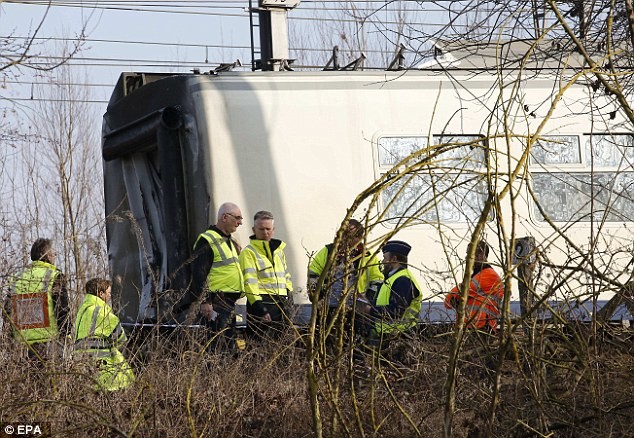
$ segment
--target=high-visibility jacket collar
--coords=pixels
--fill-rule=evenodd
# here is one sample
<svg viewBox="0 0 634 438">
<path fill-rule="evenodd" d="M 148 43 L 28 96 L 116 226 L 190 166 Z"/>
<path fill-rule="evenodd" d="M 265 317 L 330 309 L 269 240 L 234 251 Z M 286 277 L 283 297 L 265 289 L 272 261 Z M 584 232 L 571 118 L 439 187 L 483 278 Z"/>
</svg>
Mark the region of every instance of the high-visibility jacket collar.
<svg viewBox="0 0 634 438">
<path fill-rule="evenodd" d="M 271 253 L 275 253 L 278 249 L 280 250 L 284 250 L 286 246 L 285 242 L 281 240 L 273 238 L 268 242 L 263 240 L 257 239 L 253 234 L 250 238 L 250 242 L 253 246 L 257 246 L 262 245 L 262 247 L 266 247 L 270 248 Z"/>
<path fill-rule="evenodd" d="M 281 252 L 286 248 L 286 243 L 278 239 L 271 239 L 270 241 L 266 241 L 258 239 L 257 240 L 253 235 L 250 239 L 250 244 L 260 255 L 264 256 L 272 261 L 274 253 Z"/>
<path fill-rule="evenodd" d="M 97 296 L 92 294 L 85 294 L 83 302 L 83 305 L 90 306 L 110 306 L 104 300 Z"/>
</svg>

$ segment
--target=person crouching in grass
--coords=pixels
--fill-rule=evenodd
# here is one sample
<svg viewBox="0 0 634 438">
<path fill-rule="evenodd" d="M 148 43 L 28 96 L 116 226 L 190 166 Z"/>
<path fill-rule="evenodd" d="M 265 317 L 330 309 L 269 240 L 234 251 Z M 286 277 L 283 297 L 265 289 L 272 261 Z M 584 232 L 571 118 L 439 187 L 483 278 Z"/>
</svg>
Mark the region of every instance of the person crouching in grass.
<svg viewBox="0 0 634 438">
<path fill-rule="evenodd" d="M 75 325 L 76 330 L 74 356 L 83 358 L 90 357 L 96 365 L 98 370 L 96 389 L 102 391 L 116 391 L 127 387 L 134 382 L 134 372 L 120 351 L 127 341 L 127 337 L 121 326 L 119 319 L 115 314 L 109 304 L 111 297 L 111 284 L 109 280 L 95 278 L 88 281 L 85 288 L 86 294 L 78 313 Z"/>
</svg>

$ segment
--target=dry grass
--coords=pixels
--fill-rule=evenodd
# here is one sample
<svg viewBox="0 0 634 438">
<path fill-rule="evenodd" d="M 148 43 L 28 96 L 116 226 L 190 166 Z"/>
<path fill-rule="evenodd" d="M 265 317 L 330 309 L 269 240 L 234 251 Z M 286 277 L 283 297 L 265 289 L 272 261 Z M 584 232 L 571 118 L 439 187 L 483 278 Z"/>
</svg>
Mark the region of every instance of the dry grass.
<svg viewBox="0 0 634 438">
<path fill-rule="evenodd" d="M 77 364 L 56 362 L 41 366 L 19 359 L 11 340 L 3 339 L 1 363 L 3 390 L 0 396 L 0 416 L 2 421 L 50 421 L 52 436 L 119 436 L 152 437 L 212 436 L 289 437 L 314 436 L 310 402 L 307 394 L 305 352 L 300 343 L 293 343 L 291 337 L 274 344 L 254 346 L 235 356 L 201 352 L 204 348 L 195 335 L 185 340 L 180 336 L 179 341 L 157 342 L 151 337 L 135 354 L 133 361 L 137 369 L 137 382 L 128 390 L 108 395 L 92 391 L 92 378 Z M 631 384 L 634 373 L 631 333 L 626 332 L 602 338 L 600 348 L 586 346 L 585 356 L 579 361 L 566 341 L 553 336 L 539 340 L 546 344 L 540 358 L 530 357 L 519 341 L 516 355 L 511 348 L 503 357 L 497 386 L 494 372 L 488 373 L 482 364 L 487 362 L 486 352 L 473 343 L 465 343 L 459 368 L 454 422 L 452 436 L 465 437 L 496 436 L 618 437 L 634 435 L 634 391 Z M 443 434 L 446 369 L 450 334 L 439 334 L 414 340 L 400 363 L 373 360 L 368 354 L 363 362 L 350 367 L 348 357 L 323 357 L 319 362 L 320 407 L 325 436 L 435 437 Z M 491 406 L 495 389 L 499 390 L 499 403 Z"/>
</svg>

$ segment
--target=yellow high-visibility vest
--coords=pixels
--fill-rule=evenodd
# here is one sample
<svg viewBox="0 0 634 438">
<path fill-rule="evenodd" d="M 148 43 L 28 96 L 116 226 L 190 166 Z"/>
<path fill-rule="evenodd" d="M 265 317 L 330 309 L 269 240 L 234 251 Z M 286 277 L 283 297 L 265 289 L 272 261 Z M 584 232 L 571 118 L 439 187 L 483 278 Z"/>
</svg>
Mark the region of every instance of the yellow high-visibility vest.
<svg viewBox="0 0 634 438">
<path fill-rule="evenodd" d="M 108 304 L 100 298 L 91 294 L 87 294 L 78 312 L 76 321 L 75 348 L 74 353 L 75 357 L 89 356 L 95 359 L 98 368 L 97 385 L 96 390 L 113 391 L 125 388 L 134 382 L 135 377 L 132 369 L 120 351 L 127 341 L 127 337 L 120 324 L 119 319 Z"/>
<path fill-rule="evenodd" d="M 275 243 L 280 242 L 273 252 L 269 242 L 252 238 L 250 244 L 241 251 L 239 258 L 240 264 L 244 276 L 245 288 L 245 292 L 250 305 L 261 299 L 260 295 L 268 295 L 287 296 L 289 291 L 292 291 L 292 283 L 285 256 L 284 251 L 286 244 L 278 239 Z"/>
<path fill-rule="evenodd" d="M 53 285 L 60 272 L 54 265 L 41 261 L 34 261 L 31 266 L 16 279 L 13 283 L 11 298 L 12 303 L 11 312 L 15 339 L 30 344 L 48 342 L 57 339 L 59 335 L 58 326 L 54 310 L 52 293 Z"/>
<path fill-rule="evenodd" d="M 376 307 L 388 306 L 389 304 L 392 291 L 391 286 L 397 279 L 404 276 L 410 279 L 419 292 L 418 296 L 414 297 L 409 305 L 405 310 L 401 318 L 397 320 L 384 320 L 378 321 L 375 325 L 375 329 L 378 334 L 387 334 L 395 331 L 402 332 L 413 327 L 417 324 L 421 307 L 422 299 L 422 290 L 417 281 L 408 269 L 401 269 L 388 278 L 383 284 L 380 289 L 376 299 Z"/>
<path fill-rule="evenodd" d="M 244 290 L 244 283 L 242 271 L 239 264 L 238 255 L 233 245 L 229 244 L 226 237 L 224 237 L 217 232 L 210 229 L 199 235 L 194 246 L 194 248 L 201 238 L 206 240 L 212 249 L 213 253 L 213 262 L 207 277 L 207 290 L 212 293 L 219 292 L 233 292 L 242 293 Z"/>
<path fill-rule="evenodd" d="M 356 269 L 351 274 L 356 277 L 356 293 L 363 294 L 372 283 L 382 282 L 384 277 L 381 271 L 381 264 L 376 256 L 364 250 L 363 254 L 358 256 L 355 260 L 350 260 Z M 329 255 L 334 245 L 330 244 L 320 249 L 311 260 L 309 264 L 308 271 L 309 278 L 315 278 L 321 275 L 325 266 Z"/>
</svg>

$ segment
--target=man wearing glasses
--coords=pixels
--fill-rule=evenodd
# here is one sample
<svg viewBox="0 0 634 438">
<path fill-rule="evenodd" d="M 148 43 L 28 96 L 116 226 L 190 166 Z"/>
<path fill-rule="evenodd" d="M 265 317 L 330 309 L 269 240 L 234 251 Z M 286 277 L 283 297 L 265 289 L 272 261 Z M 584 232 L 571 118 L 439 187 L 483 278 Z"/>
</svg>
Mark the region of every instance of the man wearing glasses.
<svg viewBox="0 0 634 438">
<path fill-rule="evenodd" d="M 230 235 L 242 224 L 243 217 L 240 209 L 235 203 L 226 202 L 219 207 L 216 224 L 211 226 L 204 232 L 199 235 L 194 245 L 194 259 L 192 263 L 193 275 L 192 282 L 193 292 L 199 294 L 204 291 L 206 295 L 200 307 L 201 321 L 210 329 L 215 340 L 212 346 L 235 350 L 235 340 L 232 320 L 235 303 L 244 293 L 244 281 L 238 258 L 240 249 Z"/>
</svg>

